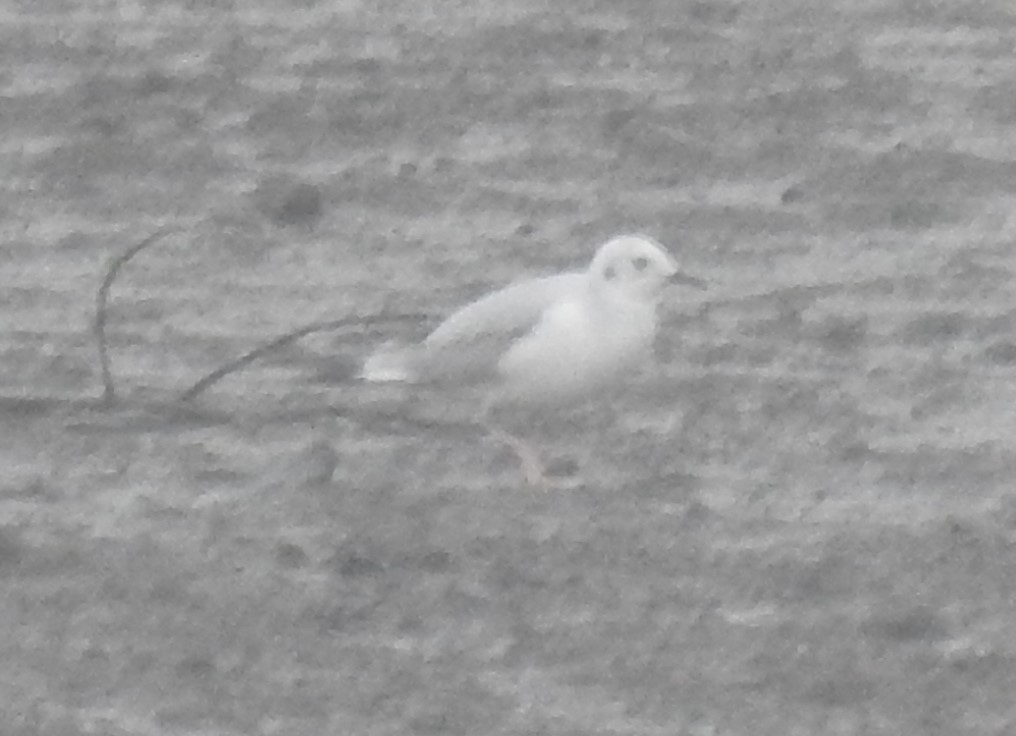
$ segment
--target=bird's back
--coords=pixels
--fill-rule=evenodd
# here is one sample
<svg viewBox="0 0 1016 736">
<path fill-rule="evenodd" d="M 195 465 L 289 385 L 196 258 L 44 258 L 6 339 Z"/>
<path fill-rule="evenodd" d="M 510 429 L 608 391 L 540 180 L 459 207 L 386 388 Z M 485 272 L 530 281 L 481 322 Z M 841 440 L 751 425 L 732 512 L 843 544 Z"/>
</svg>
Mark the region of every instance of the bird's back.
<svg viewBox="0 0 1016 736">
<path fill-rule="evenodd" d="M 493 337 L 506 337 L 512 340 L 533 329 L 546 310 L 555 303 L 575 298 L 586 286 L 584 275 L 579 273 L 567 273 L 532 279 L 513 284 L 487 295 L 461 308 L 452 314 L 429 335 L 425 342 L 426 347 L 437 349 L 458 345 L 476 339 L 484 340 Z"/>
</svg>

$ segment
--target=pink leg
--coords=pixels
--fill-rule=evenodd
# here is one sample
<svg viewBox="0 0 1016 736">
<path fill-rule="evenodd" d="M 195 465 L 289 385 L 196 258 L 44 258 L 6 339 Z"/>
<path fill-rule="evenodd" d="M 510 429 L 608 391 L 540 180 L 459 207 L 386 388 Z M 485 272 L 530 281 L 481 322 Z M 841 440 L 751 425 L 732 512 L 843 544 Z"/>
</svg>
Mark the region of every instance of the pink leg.
<svg viewBox="0 0 1016 736">
<path fill-rule="evenodd" d="M 545 467 L 536 449 L 526 441 L 490 424 L 483 424 L 489 433 L 496 439 L 509 447 L 518 459 L 526 482 L 531 486 L 547 486 Z"/>
</svg>

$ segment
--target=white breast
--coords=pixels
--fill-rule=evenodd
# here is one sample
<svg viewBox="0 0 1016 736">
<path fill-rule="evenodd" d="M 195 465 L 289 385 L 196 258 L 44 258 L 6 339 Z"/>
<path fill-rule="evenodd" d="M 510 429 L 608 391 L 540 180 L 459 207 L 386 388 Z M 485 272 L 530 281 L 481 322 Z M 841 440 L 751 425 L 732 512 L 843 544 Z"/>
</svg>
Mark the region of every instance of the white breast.
<svg viewBox="0 0 1016 736">
<path fill-rule="evenodd" d="M 498 369 L 503 379 L 502 394 L 504 400 L 532 405 L 565 403 L 582 399 L 614 383 L 643 362 L 651 349 L 656 329 L 655 307 L 648 302 L 598 303 L 592 309 L 588 300 L 569 300 L 558 303 L 548 310 L 530 334 L 516 343 L 501 359 Z"/>
</svg>

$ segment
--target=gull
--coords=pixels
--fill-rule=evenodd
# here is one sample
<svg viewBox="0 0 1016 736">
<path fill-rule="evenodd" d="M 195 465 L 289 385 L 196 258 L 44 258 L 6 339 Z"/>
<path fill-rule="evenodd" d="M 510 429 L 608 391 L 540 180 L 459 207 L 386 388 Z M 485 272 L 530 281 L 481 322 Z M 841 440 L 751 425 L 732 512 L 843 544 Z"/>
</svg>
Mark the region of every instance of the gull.
<svg viewBox="0 0 1016 736">
<path fill-rule="evenodd" d="M 705 289 L 705 282 L 683 272 L 665 247 L 647 235 L 628 234 L 615 237 L 599 247 L 587 269 L 522 280 L 486 295 L 452 313 L 419 344 L 399 349 L 383 347 L 368 358 L 360 374 L 367 381 L 442 385 L 456 391 L 479 387 L 482 394 L 482 416 L 500 407 L 552 411 L 586 400 L 627 380 L 650 360 L 658 325 L 657 306 L 666 284 L 672 281 Z M 491 434 L 509 446 L 518 457 L 525 479 L 532 485 L 542 485 L 547 478 L 538 454 L 529 444 L 484 419 L 481 423 Z"/>
</svg>

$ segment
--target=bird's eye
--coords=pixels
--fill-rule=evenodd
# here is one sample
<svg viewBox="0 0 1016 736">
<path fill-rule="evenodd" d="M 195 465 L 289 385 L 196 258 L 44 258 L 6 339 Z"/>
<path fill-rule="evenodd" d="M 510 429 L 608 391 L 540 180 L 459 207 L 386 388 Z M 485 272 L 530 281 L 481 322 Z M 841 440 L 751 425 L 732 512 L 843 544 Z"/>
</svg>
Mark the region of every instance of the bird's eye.
<svg viewBox="0 0 1016 736">
<path fill-rule="evenodd" d="M 603 276 L 605 280 L 610 281 L 614 279 L 617 275 L 616 270 L 613 266 L 608 266 L 604 269 Z"/>
<path fill-rule="evenodd" d="M 636 271 L 644 271 L 649 265 L 649 259 L 645 257 L 637 257 L 632 260 L 632 265 Z"/>
</svg>

